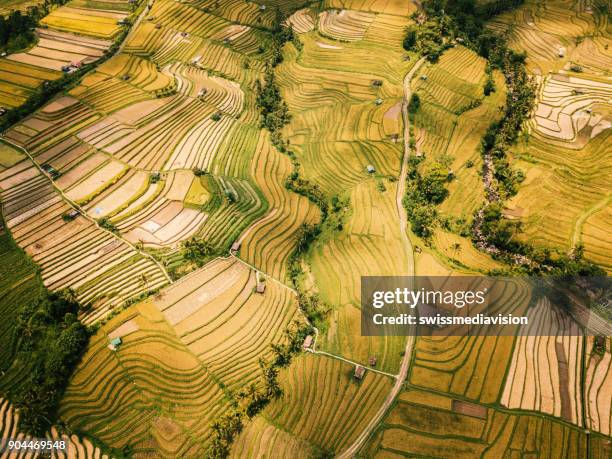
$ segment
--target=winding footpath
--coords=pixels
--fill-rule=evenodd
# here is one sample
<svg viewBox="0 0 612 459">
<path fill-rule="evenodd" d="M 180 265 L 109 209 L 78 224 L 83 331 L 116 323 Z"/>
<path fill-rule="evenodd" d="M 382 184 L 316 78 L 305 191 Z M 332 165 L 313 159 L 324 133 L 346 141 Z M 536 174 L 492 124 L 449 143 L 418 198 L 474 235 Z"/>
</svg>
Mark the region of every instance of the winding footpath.
<svg viewBox="0 0 612 459">
<path fill-rule="evenodd" d="M 408 159 L 410 155 L 410 131 L 408 111 L 408 105 L 412 94 L 410 84 L 413 77 L 424 62 L 424 58 L 421 58 L 404 78 L 403 87 L 404 95 L 402 105 L 402 114 L 404 125 L 404 150 L 396 198 L 400 233 L 408 259 L 408 269 L 409 275 L 414 276 L 414 254 L 412 245 L 407 234 L 407 227 L 408 219 L 406 210 L 402 204 L 402 200 L 405 193 L 405 187 L 408 169 Z M 415 336 L 408 336 L 401 363 L 399 373 L 395 376 L 396 380 L 384 403 L 372 418 L 364 430 L 346 450 L 337 456 L 339 458 L 348 459 L 356 456 L 381 421 L 399 393 L 407 376 L 415 339 Z"/>
</svg>

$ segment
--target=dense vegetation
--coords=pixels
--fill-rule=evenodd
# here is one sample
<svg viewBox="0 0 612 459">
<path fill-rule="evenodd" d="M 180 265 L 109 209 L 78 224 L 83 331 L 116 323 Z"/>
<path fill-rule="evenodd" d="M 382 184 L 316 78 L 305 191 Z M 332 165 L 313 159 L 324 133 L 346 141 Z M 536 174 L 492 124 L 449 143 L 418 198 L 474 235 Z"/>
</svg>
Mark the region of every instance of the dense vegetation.
<svg viewBox="0 0 612 459">
<path fill-rule="evenodd" d="M 411 157 L 409 161 L 408 180 L 406 192 L 403 201 L 404 206 L 407 210 L 411 224 L 412 231 L 420 237 L 427 238 L 432 235 L 434 223 L 437 216 L 435 205 L 440 204 L 448 196 L 448 191 L 445 186 L 450 179 L 449 171 L 446 167 L 437 162 L 421 173 L 418 167 L 423 158 Z"/>
<path fill-rule="evenodd" d="M 272 66 L 268 66 L 265 73 L 263 85 L 260 81 L 256 82 L 257 105 L 261 115 L 260 127 L 264 128 L 270 131 L 278 144 L 278 131 L 289 122 L 290 117 L 286 103 L 282 99 L 279 89 L 276 83 L 274 71 Z"/>
<path fill-rule="evenodd" d="M 39 11 L 37 7 L 29 8 L 27 15 L 18 10 L 14 10 L 6 17 L 0 16 L 0 47 L 4 52 L 11 53 L 25 48 L 35 41 L 36 37 L 32 30 L 37 24 L 39 15 Z"/>
<path fill-rule="evenodd" d="M 36 267 L 16 245 L 8 234 L 4 233 L 0 237 L 0 277 L 3 281 L 0 285 L 0 306 L 7 314 L 1 336 L 3 349 L 2 370 L 4 375 L 0 391 L 20 409 L 20 429 L 42 436 L 57 419 L 56 411 L 71 374 L 87 346 L 89 333 L 76 317 L 80 307 L 72 291 L 50 293 L 44 288 Z"/>
</svg>

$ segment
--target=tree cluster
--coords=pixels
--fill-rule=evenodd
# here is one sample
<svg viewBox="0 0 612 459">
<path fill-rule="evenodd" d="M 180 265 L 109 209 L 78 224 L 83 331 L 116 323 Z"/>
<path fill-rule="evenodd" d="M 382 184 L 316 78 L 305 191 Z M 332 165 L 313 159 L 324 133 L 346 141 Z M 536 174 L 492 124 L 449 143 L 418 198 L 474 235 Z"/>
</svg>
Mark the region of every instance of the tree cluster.
<svg viewBox="0 0 612 459">
<path fill-rule="evenodd" d="M 438 214 L 435 206 L 444 201 L 449 193 L 445 185 L 450 179 L 449 171 L 447 167 L 437 161 L 421 172 L 419 166 L 423 159 L 422 157 L 410 157 L 407 179 L 407 188 L 406 193 L 403 199 L 403 204 L 407 211 L 411 226 L 412 231 L 420 237 L 427 238 L 432 235 L 435 224 Z"/>
<path fill-rule="evenodd" d="M 82 356 L 88 344 L 89 334 L 85 326 L 78 321 L 77 316 L 80 306 L 73 291 L 67 290 L 62 292 L 49 293 L 37 302 L 26 306 L 21 311 L 14 330 L 17 353 L 14 365 L 20 365 L 26 370 L 23 375 L 24 381 L 9 392 L 9 397 L 20 410 L 20 429 L 40 436 L 44 434 L 57 419 L 57 408 L 72 373 Z"/>
<path fill-rule="evenodd" d="M 203 266 L 204 264 L 214 253 L 213 247 L 209 243 L 199 236 L 194 236 L 181 243 L 183 255 L 185 259 L 193 262 L 199 267 Z"/>
<path fill-rule="evenodd" d="M 6 17 L 0 16 L 0 48 L 10 53 L 27 47 L 35 41 L 35 35 L 33 31 L 38 22 L 40 12 L 37 7 L 33 7 L 25 14 L 18 10 L 14 10 Z"/>
<path fill-rule="evenodd" d="M 264 128 L 273 133 L 277 132 L 290 121 L 290 116 L 287 105 L 280 94 L 279 88 L 276 82 L 273 67 L 267 66 L 264 78 L 264 82 L 256 81 L 256 103 L 259 109 L 261 117 L 260 123 L 260 127 Z"/>
</svg>

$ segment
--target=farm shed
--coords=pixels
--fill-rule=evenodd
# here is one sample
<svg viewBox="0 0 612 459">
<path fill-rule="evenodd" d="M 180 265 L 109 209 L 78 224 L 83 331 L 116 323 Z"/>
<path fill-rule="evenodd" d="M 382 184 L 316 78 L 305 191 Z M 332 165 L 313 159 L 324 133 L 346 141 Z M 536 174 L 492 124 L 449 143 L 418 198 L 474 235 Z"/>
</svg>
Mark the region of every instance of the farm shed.
<svg viewBox="0 0 612 459">
<path fill-rule="evenodd" d="M 375 367 L 377 363 L 377 357 L 373 356 L 370 356 L 368 362 L 371 367 Z"/>
<path fill-rule="evenodd" d="M 109 345 L 108 346 L 109 349 L 113 351 L 116 351 L 122 343 L 122 341 L 120 337 L 116 337 L 111 340 Z"/>
<path fill-rule="evenodd" d="M 303 349 L 306 350 L 311 348 L 313 344 L 313 336 L 311 335 L 307 335 L 303 343 Z"/>
<path fill-rule="evenodd" d="M 259 282 L 256 287 L 256 293 L 260 294 L 264 294 L 265 292 L 266 287 L 264 283 Z"/>
<path fill-rule="evenodd" d="M 231 249 L 232 252 L 236 252 L 240 250 L 241 246 L 241 242 L 239 241 L 237 241 L 232 244 Z"/>
<path fill-rule="evenodd" d="M 45 172 L 52 178 L 54 179 L 60 176 L 59 172 L 56 169 L 49 164 L 43 164 L 41 167 L 43 170 Z"/>
<path fill-rule="evenodd" d="M 80 213 L 78 210 L 74 209 L 70 211 L 63 215 L 63 219 L 66 221 L 70 221 L 75 219 L 76 217 L 80 215 Z"/>
<path fill-rule="evenodd" d="M 375 172 L 376 172 L 376 170 L 374 166 L 372 165 L 367 165 L 366 168 L 367 172 L 371 174 Z"/>
<path fill-rule="evenodd" d="M 362 365 L 357 365 L 355 368 L 354 377 L 359 380 L 362 380 L 364 376 L 366 371 L 365 367 L 361 366 Z"/>
</svg>

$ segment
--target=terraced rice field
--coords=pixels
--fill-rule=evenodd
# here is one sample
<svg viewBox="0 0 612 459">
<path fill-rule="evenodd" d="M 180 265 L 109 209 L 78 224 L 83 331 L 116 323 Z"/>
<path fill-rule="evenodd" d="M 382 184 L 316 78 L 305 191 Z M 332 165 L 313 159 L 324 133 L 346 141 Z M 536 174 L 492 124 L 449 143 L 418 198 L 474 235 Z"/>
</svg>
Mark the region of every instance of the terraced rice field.
<svg viewBox="0 0 612 459">
<path fill-rule="evenodd" d="M 592 79 L 578 76 L 562 74 L 555 74 L 545 78 L 541 85 L 537 108 L 532 123 L 532 128 L 540 135 L 553 141 L 581 144 L 583 145 L 612 126 L 612 119 L 609 114 L 610 102 L 612 95 L 612 79 Z"/>
<path fill-rule="evenodd" d="M 51 13 L 41 20 L 41 24 L 60 31 L 90 36 L 106 39 L 111 39 L 115 37 L 121 29 L 120 21 L 124 20 L 127 16 L 126 12 L 122 11 L 115 11 L 111 9 L 84 8 L 74 5 L 71 2 L 54 10 Z"/>
<path fill-rule="evenodd" d="M 494 76 L 496 91 L 486 98 L 483 94 L 483 88 L 485 81 L 485 60 L 461 45 L 444 52 L 439 62 L 422 69 L 411 85 L 421 100 L 421 109 L 415 114 L 415 131 L 417 155 L 423 155 L 425 159 L 424 167 L 434 162 L 446 163 L 455 176 L 448 185 L 449 195 L 439 207 L 439 211 L 446 216 L 469 220 L 474 212 L 484 200 L 484 194 L 479 173 L 482 167 L 482 161 L 480 153 L 480 141 L 492 121 L 500 117 L 498 108 L 504 104 L 505 94 L 505 86 L 502 76 L 496 72 Z M 441 246 L 440 250 L 449 250 L 449 246 Z M 467 266 L 473 265 L 467 259 Z"/>
<path fill-rule="evenodd" d="M 54 10 L 46 17 L 41 20 L 41 27 L 36 30 L 38 41 L 31 49 L 0 58 L 0 107 L 13 108 L 20 106 L 46 81 L 55 80 L 62 76 L 62 67 L 73 64 L 82 65 L 92 63 L 103 57 L 122 26 L 116 23 L 127 16 L 127 11 L 116 11 L 114 8 L 127 9 L 128 2 L 122 0 L 107 3 L 85 2 L 81 0 L 75 0 L 68 5 Z"/>
<path fill-rule="evenodd" d="M 111 456 L 102 452 L 100 448 L 94 445 L 91 440 L 85 437 L 80 437 L 74 434 L 70 435 L 60 433 L 54 427 L 47 434 L 46 438 L 53 441 L 64 441 L 66 446 L 65 451 L 55 451 L 53 456 L 62 459 L 68 458 L 73 459 L 107 459 Z M 0 433 L 3 439 L 12 439 L 20 441 L 28 441 L 34 437 L 21 433 L 18 428 L 19 416 L 18 412 L 6 399 L 0 399 Z M 17 457 L 14 452 L 12 455 L 5 457 Z"/>
<path fill-rule="evenodd" d="M 318 347 L 364 363 L 370 355 L 377 355 L 382 369 L 396 372 L 404 342 L 403 338 L 364 338 L 359 335 L 359 284 L 361 275 L 406 274 L 409 268 L 397 226 L 396 184 L 387 178 L 399 174 L 401 151 L 401 124 L 399 106 L 403 93 L 402 80 L 412 63 L 402 60 L 401 41 L 404 28 L 408 23 L 406 18 L 387 14 L 327 12 L 319 16 L 319 30 L 299 34 L 304 48 L 298 54 L 294 47 L 287 47 L 284 63 L 279 66 L 277 74 L 282 91 L 293 117 L 286 129 L 286 136 L 300 160 L 304 177 L 320 187 L 328 196 L 337 195 L 349 203 L 341 230 L 330 230 L 308 254 L 308 274 L 322 300 L 334 307 L 329 330 L 318 340 Z M 351 21 L 356 18 L 367 19 L 368 26 L 360 28 L 356 36 Z M 365 171 L 368 164 L 375 165 L 376 171 L 374 178 Z M 335 34 L 335 38 L 352 41 L 339 41 L 328 38 Z M 373 81 L 379 79 L 383 85 L 374 85 Z M 327 34 L 320 30 L 328 26 Z"/>
<path fill-rule="evenodd" d="M 291 291 L 272 281 L 266 281 L 234 258 L 215 260 L 204 269 L 185 277 L 150 300 L 125 311 L 105 324 L 95 336 L 67 391 L 60 412 L 61 417 L 72 425 L 93 434 L 110 446 L 118 448 L 131 444 L 135 455 L 151 452 L 171 457 L 178 455 L 199 456 L 204 452 L 211 433 L 210 423 L 227 408 L 227 394 L 252 382 L 258 383 L 260 376 L 258 360 L 271 357 L 270 344 L 283 342 L 285 328 L 298 318 L 296 300 Z M 108 349 L 109 340 L 118 337 L 123 341 L 117 352 Z M 256 282 L 266 282 L 264 294 L 255 293 Z"/>
<path fill-rule="evenodd" d="M 78 62 L 82 64 L 86 64 L 94 62 L 102 57 L 111 44 L 110 40 L 104 40 L 76 35 L 49 29 L 37 29 L 37 34 L 39 38 L 37 44 L 26 52 L 20 53 L 12 54 L 7 57 L 8 60 L 56 71 L 61 71 L 63 66 Z"/>
<path fill-rule="evenodd" d="M 4 16 L 14 10 L 26 11 L 28 7 L 38 4 L 39 2 L 35 0 L 2 0 L 0 3 L 0 15 Z"/>
<path fill-rule="evenodd" d="M 382 427 L 370 442 L 364 453 L 370 457 L 398 457 L 402 455 L 412 455 L 421 457 L 462 458 L 477 457 L 490 458 L 526 454 L 573 458 L 584 457 L 588 447 L 596 457 L 605 457 L 605 452 L 599 449 L 601 440 L 597 437 L 588 439 L 582 430 L 551 419 L 525 414 L 510 414 L 483 405 L 468 403 L 437 393 L 408 391 L 401 394 L 397 403 L 384 419 Z"/>
<path fill-rule="evenodd" d="M 267 135 L 261 135 L 257 150 L 257 155 L 254 159 L 252 173 L 269 204 L 269 211 L 245 231 L 240 238 L 242 245 L 240 252 L 241 257 L 278 279 L 286 279 L 287 259 L 293 249 L 295 235 L 302 223 L 313 224 L 319 221 L 319 213 L 317 208 L 304 197 L 288 191 L 284 186 L 284 180 L 291 171 L 290 161 L 269 145 Z"/>
<path fill-rule="evenodd" d="M 609 213 L 609 193 L 608 179 L 611 166 L 607 152 L 612 124 L 611 111 L 612 81 L 608 75 L 571 54 L 571 63 L 581 66 L 582 72 L 572 72 L 568 65 L 544 77 L 538 77 L 538 102 L 527 128 L 529 133 L 519 145 L 517 166 L 525 172 L 526 178 L 517 196 L 509 202 L 509 214 L 523 222 L 523 239 L 537 246 L 554 247 L 569 250 L 578 245 L 588 246 L 585 256 L 610 270 L 610 250 L 599 236 Z M 596 15 L 583 11 L 578 17 L 586 17 L 585 22 L 575 21 L 576 30 L 567 33 L 591 33 L 593 20 L 599 27 L 600 21 Z M 603 39 L 597 31 L 581 43 Z M 548 20 L 561 20 L 552 14 Z M 567 62 L 567 58 L 557 58 Z"/>
<path fill-rule="evenodd" d="M 586 370 L 586 378 L 584 384 L 588 402 L 588 406 L 585 407 L 586 411 L 586 425 L 593 431 L 599 432 L 608 436 L 612 436 L 612 396 L 610 380 L 612 377 L 612 370 L 610 369 L 611 353 L 609 349 L 609 337 L 608 340 L 608 350 L 603 353 L 603 355 L 593 354 L 589 355 L 585 364 Z M 588 336 L 586 345 L 587 349 L 592 349 L 594 338 Z"/>
<path fill-rule="evenodd" d="M 502 405 L 512 408 L 519 408 L 534 411 L 540 411 L 579 425 L 582 425 L 581 386 L 581 367 L 582 337 L 572 336 L 578 334 L 578 330 L 570 327 L 578 327 L 568 317 L 564 317 L 561 312 L 553 309 L 548 301 L 542 301 L 528 311 L 530 334 L 539 336 L 521 336 L 517 340 L 501 400 Z"/>
<path fill-rule="evenodd" d="M 527 52 L 528 57 L 527 61 L 528 67 L 534 74 L 544 75 L 550 71 L 554 72 L 569 67 L 569 63 L 576 63 L 597 74 L 602 74 L 608 70 L 612 64 L 612 58 L 607 50 L 612 41 L 606 30 L 608 19 L 593 2 L 574 2 L 563 0 L 549 0 L 543 1 L 527 0 L 525 4 L 513 11 L 501 15 L 491 20 L 490 27 L 494 30 L 509 33 L 511 46 L 517 50 Z"/>
<path fill-rule="evenodd" d="M 41 268 L 43 282 L 51 291 L 69 287 L 75 289 L 83 303 L 92 303 L 92 309 L 84 314 L 85 321 L 92 321 L 108 312 L 110 308 L 140 294 L 149 288 L 159 287 L 167 282 L 166 274 L 151 259 L 142 255 L 131 246 L 107 232 L 100 229 L 90 220 L 81 216 L 68 222 L 61 217 L 73 209 L 38 169 L 25 160 L 0 173 L 0 196 L 7 225 L 16 241 Z M 141 280 L 147 278 L 146 283 Z"/>
<path fill-rule="evenodd" d="M 516 346 L 512 337 L 498 336 L 441 336 L 433 331 L 432 336 L 421 336 L 416 339 L 415 352 L 408 380 L 413 385 L 436 391 L 452 394 L 472 400 L 490 404 L 498 401 L 504 388 L 507 369 L 511 362 L 513 350 Z M 516 316 L 524 314 L 529 301 L 527 289 L 519 283 L 508 282 L 504 299 L 512 304 L 507 310 Z"/>
<path fill-rule="evenodd" d="M 19 62 L 4 58 L 0 58 L 0 106 L 7 108 L 14 108 L 19 106 L 41 85 L 46 81 L 56 79 L 61 76 L 60 72 L 44 68 L 38 66 Z"/>
<path fill-rule="evenodd" d="M 271 280 L 265 280 L 243 264 L 234 258 L 213 260 L 207 267 L 180 280 L 170 289 L 162 292 L 161 298 L 155 298 L 154 304 L 162 313 L 167 322 L 172 325 L 179 338 L 187 347 L 226 388 L 234 388 L 246 385 L 259 377 L 258 362 L 259 357 L 270 357 L 269 343 L 282 342 L 284 330 L 295 320 L 299 320 L 295 298 L 289 289 Z M 257 282 L 265 282 L 266 288 L 264 294 L 254 293 Z"/>
<path fill-rule="evenodd" d="M 263 64 L 256 51 L 259 31 L 231 23 L 233 16 L 225 18 L 212 14 L 200 5 L 181 5 L 168 1 L 156 2 L 144 22 L 130 36 L 124 52 L 114 56 L 85 77 L 68 95 L 57 99 L 8 131 L 5 137 L 30 151 L 39 166 L 49 165 L 59 172 L 53 184 L 91 218 L 108 222 L 125 241 L 146 250 L 153 250 L 172 270 L 181 266 L 180 243 L 193 236 L 201 236 L 218 252 L 224 252 L 255 221 L 265 216 L 264 220 L 242 236 L 250 250 L 259 250 L 271 243 L 278 246 L 277 251 L 266 252 L 267 264 L 287 257 L 292 249 L 293 237 L 302 223 L 316 221 L 317 213 L 305 200 L 287 193 L 282 185 L 289 166 L 277 167 L 283 161 L 279 153 L 270 149 L 268 138 L 260 134 L 252 84 Z M 137 52 L 139 37 L 156 24 L 161 28 L 151 28 L 158 38 L 146 45 L 147 53 Z M 208 198 L 195 204 L 188 200 L 188 192 L 197 181 Z M 157 288 L 157 275 L 145 273 L 140 283 L 148 289 Z M 273 162 L 262 171 L 255 159 L 265 154 Z M 278 263 L 270 271 L 273 276 L 284 277 L 284 263 Z M 200 179 L 189 170 L 198 168 L 209 173 Z M 269 208 L 268 198 L 275 200 L 274 214 Z M 225 11 L 234 11 L 239 5 L 227 6 Z M 247 257 L 254 261 L 259 255 L 252 252 Z M 84 38 L 89 43 L 98 43 L 98 39 Z M 219 122 L 212 119 L 215 113 L 221 114 Z M 250 62 L 249 72 L 244 67 L 243 62 Z"/>
<path fill-rule="evenodd" d="M 372 412 L 380 406 L 391 386 L 391 379 L 369 371 L 361 382 L 352 381 L 353 366 L 324 356 L 306 354 L 295 361 L 290 368 L 281 374 L 282 397 L 270 404 L 254 422 L 249 423 L 234 443 L 231 457 L 249 457 L 260 454 L 266 455 L 273 451 L 287 451 L 291 457 L 312 457 L 313 453 L 340 453 L 361 432 L 368 420 L 364 413 Z"/>
<path fill-rule="evenodd" d="M 159 311 L 151 303 L 134 307 L 109 321 L 90 341 L 90 346 L 68 387 L 60 408 L 60 417 L 76 428 L 87 431 L 111 447 L 122 448 L 129 443 L 134 454 L 142 455 L 156 451 L 162 456 L 193 455 L 203 451 L 204 444 L 211 434 L 210 423 L 226 406 L 222 390 L 216 383 L 213 376 L 199 360 L 184 345 Z M 123 342 L 117 352 L 107 348 L 111 337 L 120 336 Z"/>
<path fill-rule="evenodd" d="M 564 320 L 542 305 L 529 309 L 521 283 L 509 282 L 516 314 L 529 313 L 552 337 L 420 337 L 414 341 L 407 380 L 394 383 L 408 342 L 402 337 L 361 337 L 359 304 L 361 275 L 385 275 L 482 273 L 503 266 L 453 232 L 438 229 L 410 267 L 411 251 L 400 233 L 397 194 L 404 140 L 402 113 L 405 76 L 417 60 L 401 48 L 415 3 L 398 0 L 326 0 L 312 7 L 293 0 L 258 1 L 156 0 L 120 51 L 82 79 L 79 84 L 5 132 L 4 137 L 28 153 L 0 142 L 0 198 L 5 222 L 20 247 L 40 266 L 42 283 L 51 289 L 74 287 L 81 301 L 93 305 L 83 316 L 84 322 L 100 324 L 60 403 L 59 418 L 74 431 L 86 433 L 100 443 L 138 457 L 203 457 L 213 434 L 212 423 L 228 411 L 235 394 L 250 383 L 263 383 L 259 360 L 273 358 L 272 345 L 286 342 L 285 330 L 304 320 L 288 278 L 288 262 L 302 224 L 318 224 L 321 212 L 307 198 L 286 189 L 285 180 L 292 171 L 291 159 L 277 150 L 259 124 L 254 82 L 261 79 L 271 50 L 260 50 L 279 6 L 304 46 L 287 43 L 275 75 L 292 117 L 281 133 L 300 164 L 300 175 L 338 205 L 303 260 L 299 286 L 331 307 L 328 324 L 317 333 L 316 352 L 303 353 L 278 374 L 282 395 L 270 401 L 259 415 L 247 419 L 231 448 L 231 457 L 326 457 L 343 452 L 365 432 L 375 412 L 390 407 L 360 453 L 365 457 L 431 456 L 453 458 L 483 456 L 609 457 L 610 450 L 610 353 L 582 355 L 593 341 L 559 336 Z M 531 72 L 552 73 L 539 78 L 539 105 L 514 156 L 528 176 L 508 213 L 524 220 L 526 240 L 569 247 L 583 243 L 586 255 L 609 268 L 612 264 L 605 236 L 610 216 L 608 187 L 609 77 L 589 54 L 606 51 L 605 18 L 587 12 L 583 3 L 559 6 L 529 1 L 515 13 L 494 20 L 491 28 L 508 29 L 513 46 L 523 46 L 525 39 L 538 49 L 528 62 Z M 422 99 L 415 121 L 416 151 L 425 156 L 425 165 L 444 161 L 455 175 L 439 213 L 450 221 L 467 221 L 483 200 L 479 142 L 490 123 L 498 117 L 506 95 L 503 77 L 494 71 L 495 92 L 485 98 L 486 62 L 464 46 L 447 49 L 437 64 L 423 66 L 409 85 Z M 0 105 L 15 106 L 68 59 L 93 61 L 104 53 L 130 10 L 126 1 L 73 0 L 45 18 L 40 43 L 30 51 L 0 60 L 0 80 L 24 71 L 23 94 L 0 84 Z M 183 242 L 200 237 L 213 252 L 202 267 L 186 258 Z M 34 266 L 15 264 L 24 282 L 0 281 L 17 293 L 35 292 Z M 101 457 L 90 439 L 73 437 L 74 449 L 67 457 Z M 2 432 L 15 432 L 15 413 L 5 401 L 0 405 Z M 376 356 L 376 373 L 369 365 L 362 381 L 354 378 L 355 363 L 364 364 Z M 567 37 L 553 33 L 560 20 L 569 23 Z M 553 56 L 557 41 L 567 49 L 566 59 Z M 583 74 L 570 71 L 570 61 L 585 66 Z M 123 340 L 115 351 L 107 347 L 114 337 Z M 0 352 L 2 363 L 12 355 L 8 346 Z M 6 342 L 10 328 L 0 326 L 0 337 Z M 395 402 L 387 396 L 404 383 Z M 593 31 L 575 46 L 571 41 Z"/>
</svg>

